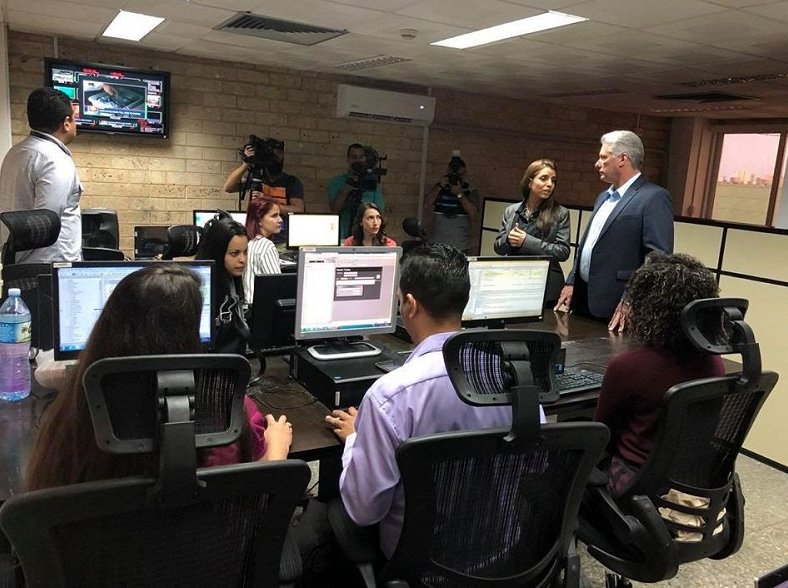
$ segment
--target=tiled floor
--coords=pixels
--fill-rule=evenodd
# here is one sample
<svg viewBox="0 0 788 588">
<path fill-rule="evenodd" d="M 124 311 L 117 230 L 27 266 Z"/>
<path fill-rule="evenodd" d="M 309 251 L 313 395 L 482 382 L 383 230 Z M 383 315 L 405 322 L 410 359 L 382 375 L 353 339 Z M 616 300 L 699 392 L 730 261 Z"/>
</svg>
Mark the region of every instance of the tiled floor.
<svg viewBox="0 0 788 588">
<path fill-rule="evenodd" d="M 745 538 L 741 550 L 725 560 L 717 561 L 708 559 L 683 565 L 674 579 L 654 584 L 633 583 L 634 586 L 672 587 L 691 588 L 751 588 L 755 577 L 788 563 L 788 475 L 745 456 L 739 456 L 736 468 L 740 476 L 745 497 Z M 594 587 L 604 587 L 604 568 L 586 554 L 584 548 L 581 549 L 583 571 Z"/>
</svg>

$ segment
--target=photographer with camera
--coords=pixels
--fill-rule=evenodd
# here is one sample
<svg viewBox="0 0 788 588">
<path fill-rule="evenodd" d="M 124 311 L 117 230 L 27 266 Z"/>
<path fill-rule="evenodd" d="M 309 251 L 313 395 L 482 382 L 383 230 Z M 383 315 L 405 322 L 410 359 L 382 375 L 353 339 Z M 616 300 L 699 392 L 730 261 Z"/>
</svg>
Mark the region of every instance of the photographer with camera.
<svg viewBox="0 0 788 588">
<path fill-rule="evenodd" d="M 447 169 L 447 174 L 425 194 L 425 211 L 432 211 L 432 224 L 430 232 L 430 242 L 441 242 L 452 246 L 467 254 L 470 248 L 471 220 L 478 210 L 479 194 L 478 190 L 466 181 L 467 167 L 458 150 L 454 150 Z"/>
<path fill-rule="evenodd" d="M 285 142 L 270 138 L 262 139 L 251 134 L 249 140 L 239 151 L 243 162 L 227 176 L 224 186 L 225 193 L 239 192 L 239 205 L 249 191 L 251 199 L 258 198 L 278 204 L 284 222 L 282 231 L 272 239 L 275 244 L 284 243 L 287 237 L 287 213 L 292 212 L 299 213 L 305 210 L 303 185 L 298 178 L 283 171 Z"/>
<path fill-rule="evenodd" d="M 383 193 L 380 184 L 380 177 L 387 171 L 378 165 L 386 157 L 380 157 L 375 150 L 357 143 L 352 143 L 347 149 L 348 172 L 335 177 L 328 184 L 328 198 L 331 212 L 340 214 L 340 238 L 344 239 L 351 235 L 352 224 L 361 203 L 373 203 L 382 211 L 384 207 Z"/>
</svg>

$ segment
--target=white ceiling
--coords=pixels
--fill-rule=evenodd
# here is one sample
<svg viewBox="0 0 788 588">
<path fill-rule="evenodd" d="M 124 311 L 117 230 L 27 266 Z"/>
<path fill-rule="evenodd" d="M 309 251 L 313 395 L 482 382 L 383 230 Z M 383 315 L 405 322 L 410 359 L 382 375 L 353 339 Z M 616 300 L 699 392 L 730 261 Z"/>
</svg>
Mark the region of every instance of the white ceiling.
<svg viewBox="0 0 788 588">
<path fill-rule="evenodd" d="M 409 61 L 353 72 L 358 76 L 513 97 L 564 102 L 585 106 L 667 116 L 699 116 L 719 118 L 788 117 L 788 0 L 251 0 L 0 0 L 0 9 L 11 30 L 74 37 L 87 40 L 98 39 L 119 8 L 163 17 L 167 20 L 137 45 L 158 51 L 341 74 L 336 65 L 380 55 L 398 56 Z M 590 18 L 586 22 L 468 50 L 429 46 L 429 42 L 540 13 L 546 10 L 558 10 Z M 311 47 L 212 30 L 239 11 L 349 31 L 346 34 Z M 662 94 L 685 94 L 714 91 L 752 97 L 759 100 L 704 104 L 698 100 L 669 101 L 655 97 Z M 783 77 L 691 86 L 686 83 L 775 74 Z M 402 37 L 402 28 L 418 31 L 412 41 Z"/>
</svg>

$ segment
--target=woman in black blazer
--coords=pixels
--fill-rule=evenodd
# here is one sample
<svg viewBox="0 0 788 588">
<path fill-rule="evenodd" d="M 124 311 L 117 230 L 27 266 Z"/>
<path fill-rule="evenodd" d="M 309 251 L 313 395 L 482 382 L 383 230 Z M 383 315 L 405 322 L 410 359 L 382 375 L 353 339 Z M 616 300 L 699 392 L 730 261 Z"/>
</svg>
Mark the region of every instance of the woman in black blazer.
<svg viewBox="0 0 788 588">
<path fill-rule="evenodd" d="M 502 224 L 494 244 L 494 251 L 500 255 L 545 255 L 551 257 L 551 261 L 544 304 L 545 308 L 554 306 L 564 284 L 564 276 L 559 263 L 569 258 L 570 221 L 568 210 L 558 204 L 554 197 L 557 176 L 555 163 L 548 159 L 540 159 L 531 163 L 526 169 L 520 184 L 523 200 L 506 208 L 503 215 Z"/>
</svg>

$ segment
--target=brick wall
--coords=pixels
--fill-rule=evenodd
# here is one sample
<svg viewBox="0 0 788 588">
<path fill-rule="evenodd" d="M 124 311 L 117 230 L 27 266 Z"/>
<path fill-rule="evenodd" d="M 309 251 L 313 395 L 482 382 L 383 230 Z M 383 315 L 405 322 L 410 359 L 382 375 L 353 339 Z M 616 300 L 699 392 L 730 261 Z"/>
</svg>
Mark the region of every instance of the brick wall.
<svg viewBox="0 0 788 588">
<path fill-rule="evenodd" d="M 341 76 L 272 68 L 90 43 L 58 38 L 59 58 L 170 71 L 172 75 L 172 133 L 169 140 L 81 134 L 71 146 L 84 187 L 83 208 L 112 208 L 118 211 L 122 250 L 131 255 L 134 225 L 190 223 L 192 208 L 237 207 L 237 196 L 221 191 L 226 174 L 238 164 L 236 151 L 250 133 L 280 138 L 286 142 L 285 169 L 303 181 L 307 211 L 328 212 L 326 186 L 331 177 L 345 170 L 345 147 L 353 141 L 371 145 L 389 157 L 384 186 L 389 232 L 398 241 L 405 237 L 400 228 L 403 217 L 418 215 L 419 174 L 423 136 L 419 127 L 334 118 L 337 83 L 354 83 L 401 91 L 423 91 L 403 84 L 378 83 Z M 636 122 L 635 116 L 437 90 L 437 120 L 429 132 L 427 185 L 442 175 L 453 148 L 460 148 L 468 164 L 471 177 L 485 195 L 517 198 L 517 184 L 527 163 L 539 157 L 553 157 L 559 164 L 559 198 L 571 204 L 589 204 L 601 188 L 592 166 L 596 158 L 598 135 L 614 128 L 641 128 L 647 147 L 647 173 L 651 178 L 661 179 L 669 131 L 669 119 L 643 118 Z M 53 38 L 13 32 L 9 36 L 9 70 L 13 141 L 18 143 L 27 133 L 25 106 L 28 93 L 43 82 L 44 58 L 53 56 Z"/>
</svg>

